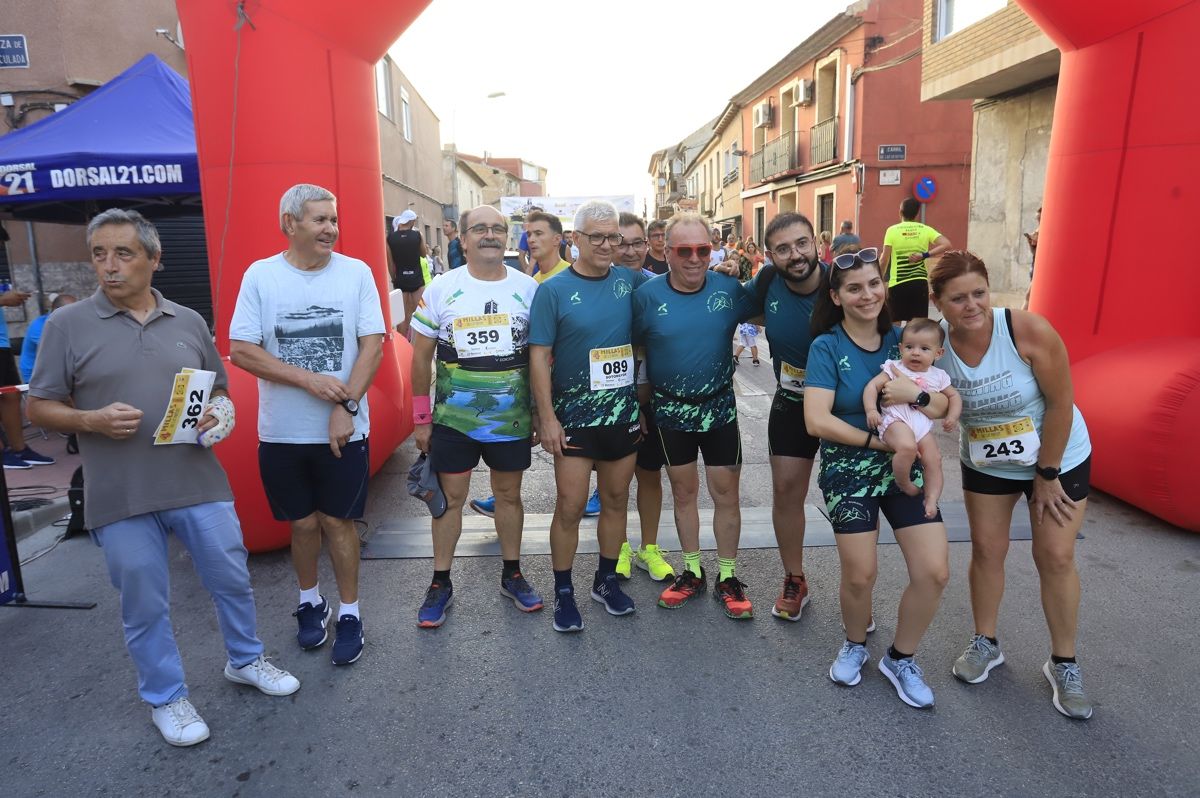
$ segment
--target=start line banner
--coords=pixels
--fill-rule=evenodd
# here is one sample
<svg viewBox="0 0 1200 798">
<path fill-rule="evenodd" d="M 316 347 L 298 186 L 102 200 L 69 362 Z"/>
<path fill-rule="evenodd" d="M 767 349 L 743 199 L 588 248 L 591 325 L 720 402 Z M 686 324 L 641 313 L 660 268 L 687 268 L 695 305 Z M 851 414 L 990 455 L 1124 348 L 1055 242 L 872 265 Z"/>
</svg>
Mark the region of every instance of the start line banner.
<svg viewBox="0 0 1200 798">
<path fill-rule="evenodd" d="M 609 195 L 605 196 L 561 197 L 536 197 L 520 196 L 500 198 L 500 213 L 511 221 L 516 217 L 524 218 L 531 207 L 539 207 L 563 221 L 566 229 L 572 228 L 575 214 L 579 207 L 588 201 L 603 200 L 612 203 L 619 212 L 635 213 L 634 195 Z"/>
</svg>

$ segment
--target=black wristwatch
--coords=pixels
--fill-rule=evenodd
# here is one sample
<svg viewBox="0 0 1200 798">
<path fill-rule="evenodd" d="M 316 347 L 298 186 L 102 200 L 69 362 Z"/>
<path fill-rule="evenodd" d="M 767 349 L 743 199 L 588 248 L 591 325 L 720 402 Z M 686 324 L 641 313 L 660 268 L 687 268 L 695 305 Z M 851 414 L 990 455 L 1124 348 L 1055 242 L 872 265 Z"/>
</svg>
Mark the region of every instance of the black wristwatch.
<svg viewBox="0 0 1200 798">
<path fill-rule="evenodd" d="M 930 403 L 931 399 L 930 394 L 922 390 L 916 397 L 915 404 L 920 407 L 927 407 Z"/>
<path fill-rule="evenodd" d="M 1058 479 L 1061 472 L 1059 467 L 1047 466 L 1048 467 L 1035 466 L 1035 469 L 1038 476 L 1046 480 L 1051 481 Z"/>
<path fill-rule="evenodd" d="M 353 399 L 348 399 L 338 403 L 352 416 L 357 416 L 359 409 L 359 403 Z"/>
</svg>

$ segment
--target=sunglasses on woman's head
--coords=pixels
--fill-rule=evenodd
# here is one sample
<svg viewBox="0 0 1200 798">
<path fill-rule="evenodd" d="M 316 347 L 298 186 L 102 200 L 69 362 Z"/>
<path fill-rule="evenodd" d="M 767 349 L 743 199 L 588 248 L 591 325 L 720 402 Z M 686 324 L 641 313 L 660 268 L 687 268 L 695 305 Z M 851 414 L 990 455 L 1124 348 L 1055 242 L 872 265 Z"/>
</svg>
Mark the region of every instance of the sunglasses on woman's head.
<svg viewBox="0 0 1200 798">
<path fill-rule="evenodd" d="M 713 250 L 712 245 L 706 244 L 697 246 L 683 245 L 670 248 L 680 257 L 686 259 L 690 259 L 695 254 L 701 258 L 706 258 L 710 256 Z"/>
<path fill-rule="evenodd" d="M 878 261 L 878 249 L 873 247 L 861 249 L 857 252 L 841 254 L 833 258 L 833 263 L 838 269 L 845 270 L 853 267 L 858 263 L 874 263 Z"/>
</svg>

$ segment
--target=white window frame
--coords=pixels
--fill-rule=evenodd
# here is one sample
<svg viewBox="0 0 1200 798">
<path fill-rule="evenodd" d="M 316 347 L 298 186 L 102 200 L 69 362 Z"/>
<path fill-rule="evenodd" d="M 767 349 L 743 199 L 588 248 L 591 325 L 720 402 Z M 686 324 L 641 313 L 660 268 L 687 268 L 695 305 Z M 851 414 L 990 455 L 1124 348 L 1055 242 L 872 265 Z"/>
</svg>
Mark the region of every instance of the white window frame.
<svg viewBox="0 0 1200 798">
<path fill-rule="evenodd" d="M 401 120 L 402 130 L 405 140 L 410 143 L 413 141 L 411 106 L 409 95 L 405 88 L 402 85 L 400 89 L 401 103 L 401 112 L 402 116 Z"/>
<path fill-rule="evenodd" d="M 375 64 L 376 103 L 378 112 L 389 119 L 393 119 L 392 91 L 391 76 L 388 56 Z"/>
<path fill-rule="evenodd" d="M 940 41 L 956 33 L 969 27 L 1006 7 L 1007 0 L 940 0 L 936 0 L 936 18 L 934 28 L 935 37 L 934 41 Z M 954 24 L 954 10 L 956 6 L 960 12 L 966 12 L 970 14 L 958 24 Z"/>
</svg>

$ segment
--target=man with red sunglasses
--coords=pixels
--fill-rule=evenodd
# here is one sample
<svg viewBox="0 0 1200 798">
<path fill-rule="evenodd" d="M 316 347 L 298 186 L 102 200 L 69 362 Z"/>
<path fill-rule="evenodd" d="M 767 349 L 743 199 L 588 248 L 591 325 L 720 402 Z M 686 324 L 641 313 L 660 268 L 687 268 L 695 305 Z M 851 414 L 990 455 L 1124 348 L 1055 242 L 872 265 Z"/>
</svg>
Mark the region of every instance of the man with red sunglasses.
<svg viewBox="0 0 1200 798">
<path fill-rule="evenodd" d="M 660 607 L 679 608 L 707 586 L 700 559 L 697 455 L 703 452 L 707 484 L 715 505 L 714 526 L 720 572 L 714 593 L 729 618 L 746 619 L 753 617 L 752 606 L 735 574 L 740 527 L 739 487 L 741 445 L 732 380 L 733 369 L 729 343 L 736 325 L 754 315 L 752 295 L 733 277 L 707 269 L 713 249 L 707 226 L 698 214 L 688 213 L 674 215 L 666 229 L 669 273 L 645 282 L 634 294 L 634 340 L 644 345 L 656 424 L 674 500 L 677 527 L 685 566 L 659 598 Z"/>
</svg>

